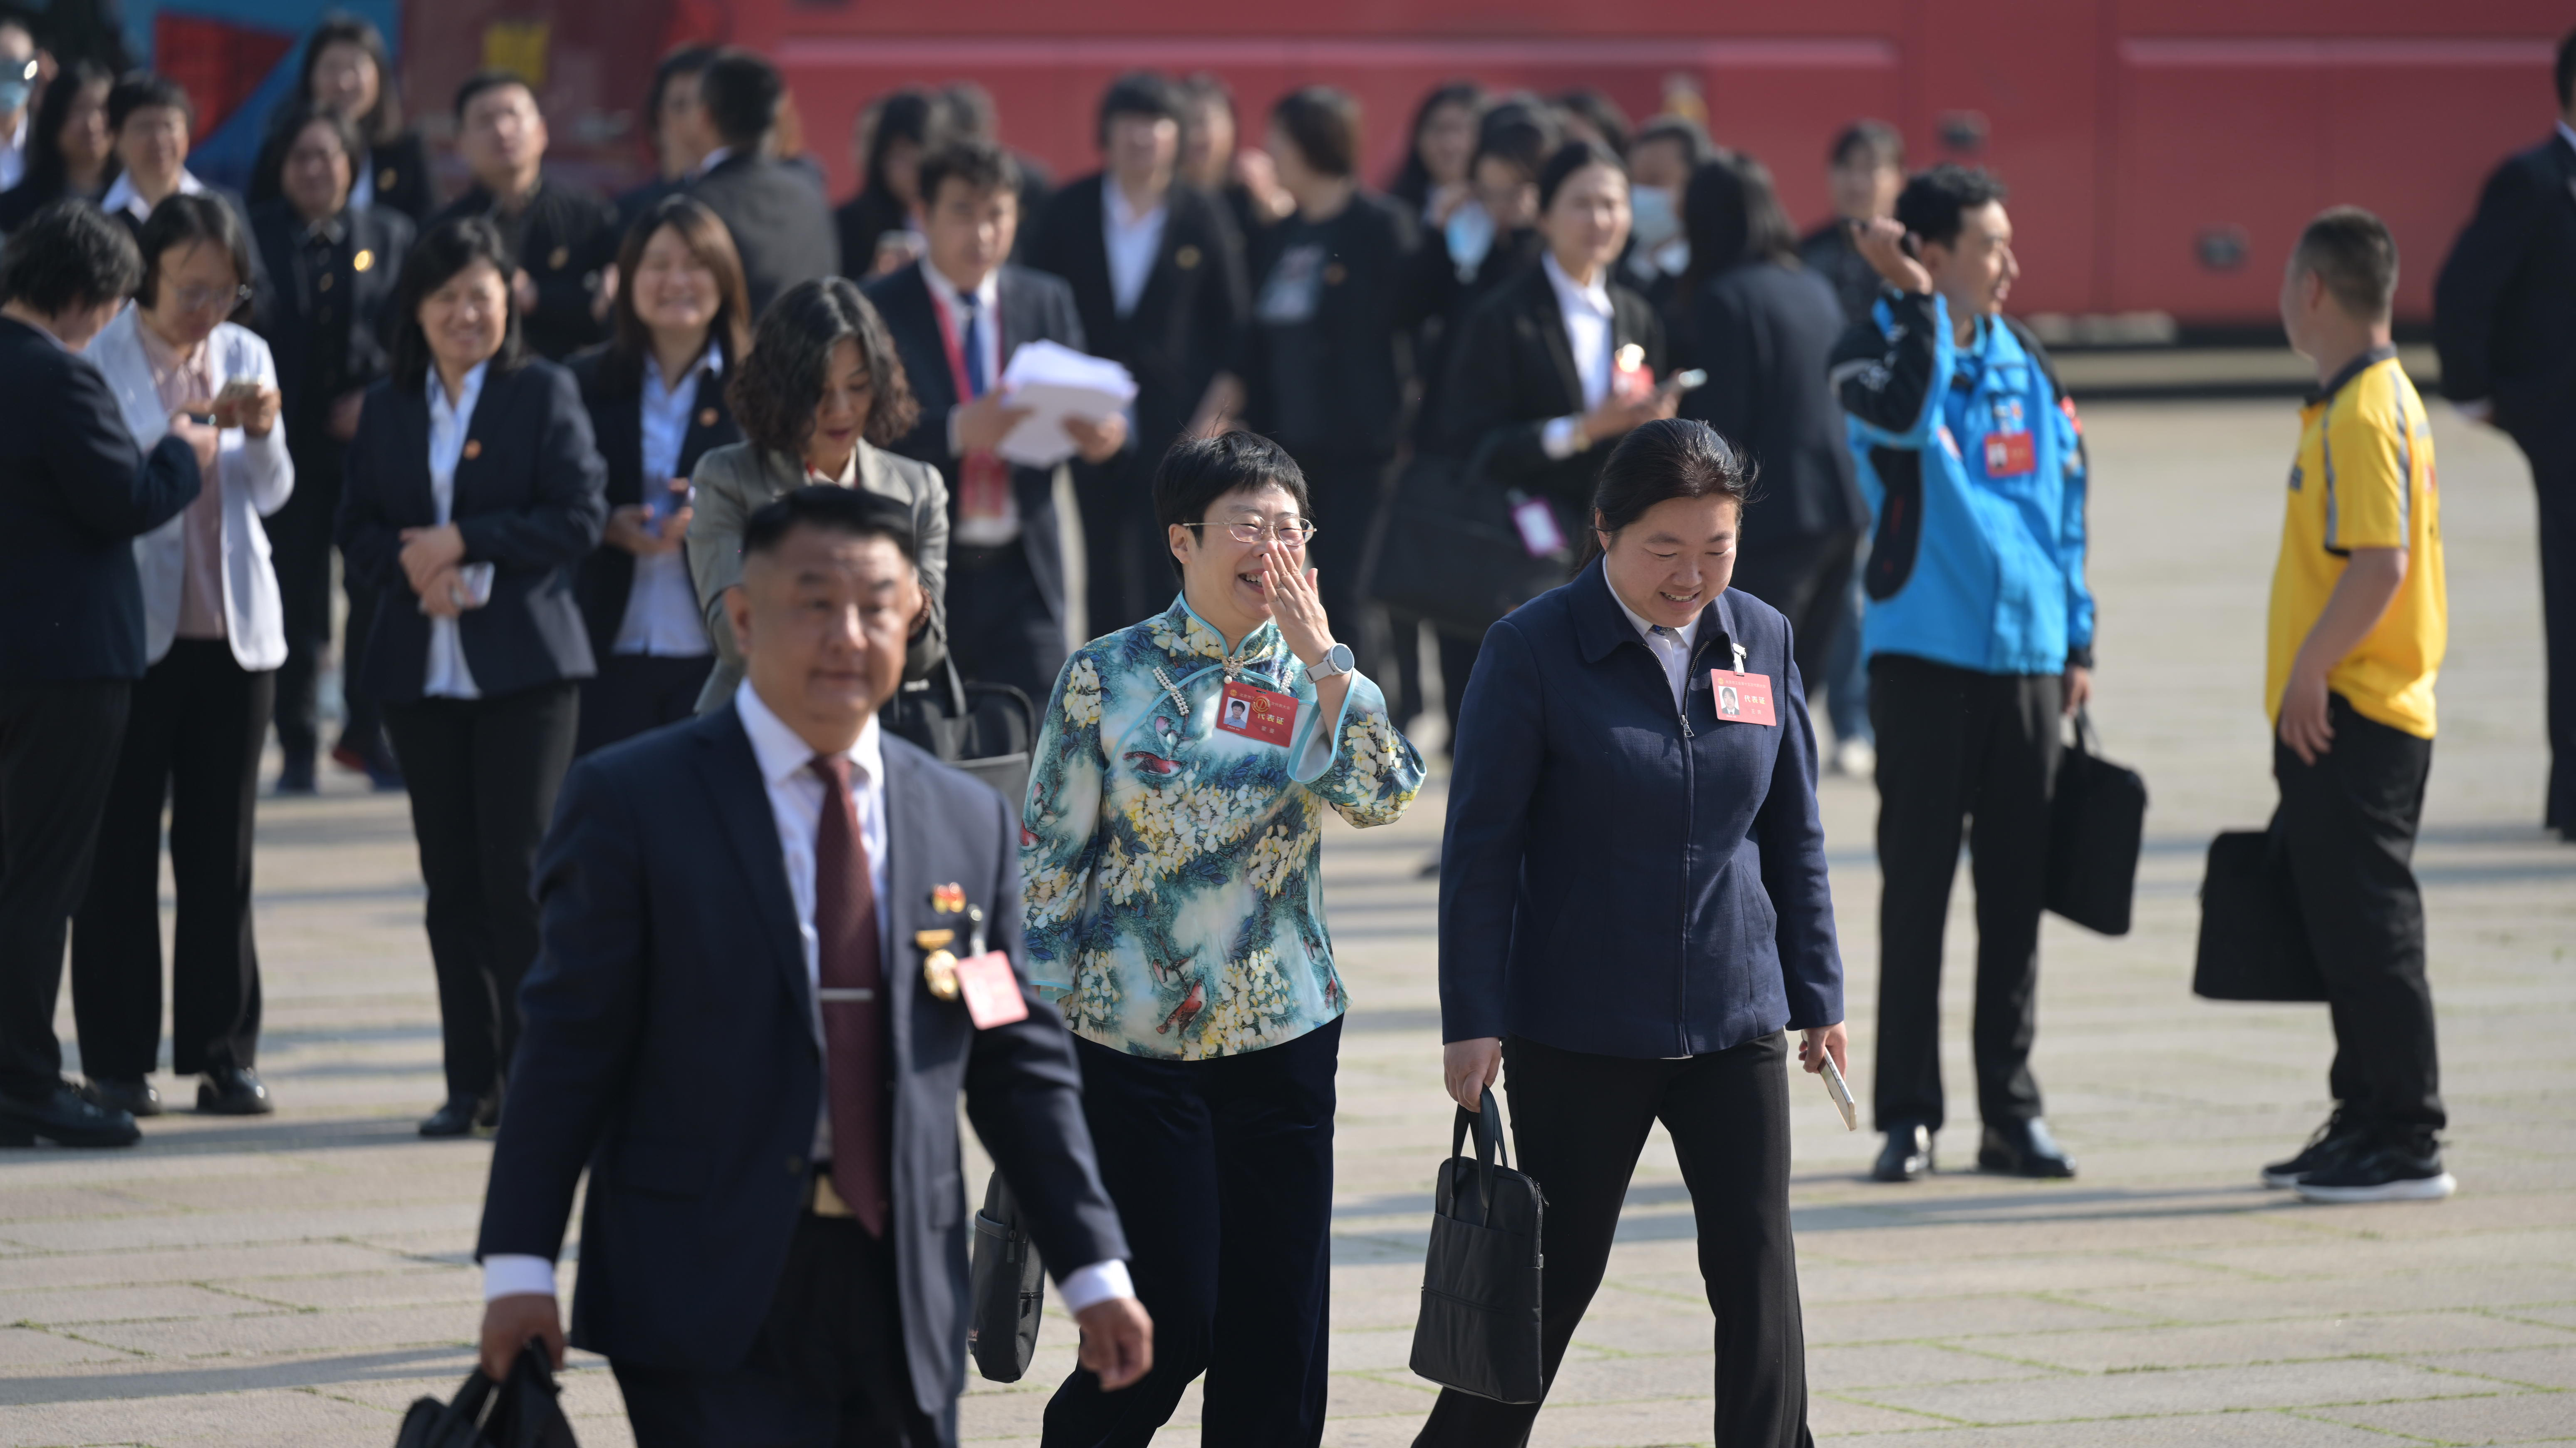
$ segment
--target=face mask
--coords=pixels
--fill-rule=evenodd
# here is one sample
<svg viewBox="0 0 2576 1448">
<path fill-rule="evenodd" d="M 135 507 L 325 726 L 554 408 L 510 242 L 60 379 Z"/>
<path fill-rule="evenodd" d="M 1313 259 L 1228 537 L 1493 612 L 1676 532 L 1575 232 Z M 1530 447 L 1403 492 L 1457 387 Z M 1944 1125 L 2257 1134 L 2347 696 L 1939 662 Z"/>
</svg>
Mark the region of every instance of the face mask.
<svg viewBox="0 0 2576 1448">
<path fill-rule="evenodd" d="M 6 71 L 0 71 L 0 113 L 13 113 L 24 107 L 31 95 L 38 64 L 32 59 L 21 62 L 0 62 Z"/>
<path fill-rule="evenodd" d="M 1641 250 L 1651 252 L 1679 236 L 1682 229 L 1675 195 L 1671 188 L 1637 187 L 1631 191 L 1632 237 Z"/>
<path fill-rule="evenodd" d="M 1446 244 L 1453 263 L 1464 273 L 1474 271 L 1489 252 L 1495 238 L 1495 227 L 1490 215 L 1478 204 L 1472 201 L 1457 207 L 1443 228 Z"/>
</svg>

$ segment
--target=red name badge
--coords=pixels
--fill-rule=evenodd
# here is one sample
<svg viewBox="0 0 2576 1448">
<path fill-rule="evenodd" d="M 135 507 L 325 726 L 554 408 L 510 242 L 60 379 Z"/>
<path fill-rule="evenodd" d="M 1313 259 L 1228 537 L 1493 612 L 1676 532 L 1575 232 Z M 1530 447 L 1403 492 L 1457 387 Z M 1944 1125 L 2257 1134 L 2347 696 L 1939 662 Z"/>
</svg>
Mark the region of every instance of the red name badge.
<svg viewBox="0 0 2576 1448">
<path fill-rule="evenodd" d="M 975 1027 L 980 1030 L 1022 1021 L 1028 1016 L 1028 1007 L 1006 953 L 992 951 L 959 961 L 955 967 L 960 993 Z"/>
<path fill-rule="evenodd" d="M 1226 683 L 1218 706 L 1217 729 L 1283 747 L 1291 742 L 1298 704 L 1292 695 L 1261 689 L 1240 681 Z"/>
<path fill-rule="evenodd" d="M 1985 472 L 1990 477 L 2013 477 L 2033 472 L 2036 465 L 2033 435 L 2027 432 L 1989 433 L 1984 440 Z"/>
<path fill-rule="evenodd" d="M 1776 727 L 1770 680 L 1767 675 L 1711 669 L 1716 713 L 1720 722 L 1737 722 Z"/>
</svg>

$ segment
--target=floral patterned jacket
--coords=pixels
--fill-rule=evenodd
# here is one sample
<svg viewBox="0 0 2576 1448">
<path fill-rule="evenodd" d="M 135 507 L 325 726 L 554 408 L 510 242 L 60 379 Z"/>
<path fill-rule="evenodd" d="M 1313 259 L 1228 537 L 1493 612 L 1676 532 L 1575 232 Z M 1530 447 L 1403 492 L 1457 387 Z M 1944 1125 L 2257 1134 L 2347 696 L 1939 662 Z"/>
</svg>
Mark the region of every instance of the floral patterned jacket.
<svg viewBox="0 0 2576 1448">
<path fill-rule="evenodd" d="M 1315 687 L 1272 623 L 1251 632 L 1229 660 L 1221 636 L 1178 599 L 1166 613 L 1095 640 L 1074 653 L 1059 678 L 1036 747 L 1021 833 L 1029 975 L 1058 997 L 1069 1027 L 1087 1040 L 1144 1057 L 1201 1059 L 1277 1046 L 1337 1019 L 1347 1008 L 1325 923 L 1319 863 L 1323 805 L 1362 827 L 1396 821 L 1416 795 L 1425 772 L 1418 752 L 1392 725 L 1379 687 L 1354 674 L 1339 719 L 1321 719 Z M 1219 727 L 1229 679 L 1296 700 L 1285 745 Z"/>
</svg>

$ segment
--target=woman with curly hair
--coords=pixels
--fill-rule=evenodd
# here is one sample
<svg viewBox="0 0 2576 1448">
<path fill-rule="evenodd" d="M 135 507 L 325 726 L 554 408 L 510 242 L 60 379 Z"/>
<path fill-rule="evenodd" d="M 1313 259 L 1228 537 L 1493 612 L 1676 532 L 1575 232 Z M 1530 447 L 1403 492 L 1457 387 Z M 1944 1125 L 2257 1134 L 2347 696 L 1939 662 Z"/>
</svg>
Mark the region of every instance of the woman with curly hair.
<svg viewBox="0 0 2576 1448">
<path fill-rule="evenodd" d="M 742 678 L 743 662 L 724 610 L 723 595 L 742 578 L 741 545 L 745 519 L 761 505 L 811 483 L 861 487 L 908 505 L 916 532 L 918 570 L 932 605 L 912 643 L 906 676 L 919 677 L 943 657 L 949 523 L 946 486 L 935 468 L 886 450 L 913 427 L 918 410 L 892 337 L 876 309 L 850 280 L 835 276 L 806 281 L 784 292 L 762 317 L 750 350 L 726 383 L 726 399 L 746 441 L 705 453 L 691 476 L 695 497 L 687 538 L 688 567 L 718 660 L 698 702 L 701 714 L 731 700 Z"/>
</svg>

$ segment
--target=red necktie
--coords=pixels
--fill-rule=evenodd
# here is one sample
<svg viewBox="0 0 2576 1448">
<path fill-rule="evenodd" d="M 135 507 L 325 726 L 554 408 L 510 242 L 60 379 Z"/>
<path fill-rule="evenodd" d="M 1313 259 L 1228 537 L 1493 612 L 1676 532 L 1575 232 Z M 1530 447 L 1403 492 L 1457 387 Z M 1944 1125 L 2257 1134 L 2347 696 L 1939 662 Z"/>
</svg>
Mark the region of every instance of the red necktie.
<svg viewBox="0 0 2576 1448">
<path fill-rule="evenodd" d="M 814 925 L 818 941 L 818 989 L 824 1032 L 835 1189 L 870 1235 L 882 1238 L 887 1223 L 889 1159 L 884 1080 L 885 1024 L 884 984 L 870 866 L 850 790 L 851 763 L 846 756 L 817 756 L 810 765 L 825 783 L 826 795 L 817 833 Z"/>
</svg>

